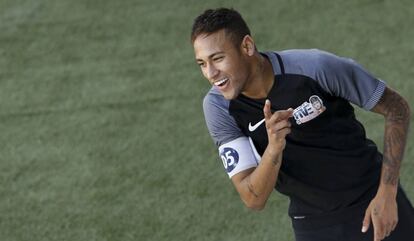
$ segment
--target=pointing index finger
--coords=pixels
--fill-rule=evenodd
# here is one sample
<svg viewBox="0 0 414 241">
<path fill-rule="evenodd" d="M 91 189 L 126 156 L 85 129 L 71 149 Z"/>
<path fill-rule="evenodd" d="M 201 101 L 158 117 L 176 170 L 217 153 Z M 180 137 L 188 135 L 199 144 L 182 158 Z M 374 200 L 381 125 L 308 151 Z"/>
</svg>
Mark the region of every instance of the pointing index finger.
<svg viewBox="0 0 414 241">
<path fill-rule="evenodd" d="M 271 104 L 270 100 L 266 99 L 265 104 L 263 109 L 265 120 L 268 121 L 271 117 L 272 116 L 271 109 Z"/>
</svg>

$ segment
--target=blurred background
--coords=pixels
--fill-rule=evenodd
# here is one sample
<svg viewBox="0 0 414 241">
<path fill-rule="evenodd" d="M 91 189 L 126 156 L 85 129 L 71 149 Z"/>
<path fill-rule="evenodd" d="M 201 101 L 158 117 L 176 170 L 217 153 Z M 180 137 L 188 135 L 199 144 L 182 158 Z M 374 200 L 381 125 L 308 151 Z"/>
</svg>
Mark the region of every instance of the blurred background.
<svg viewBox="0 0 414 241">
<path fill-rule="evenodd" d="M 354 59 L 405 97 L 414 109 L 414 57 L 414 5 L 413 1 L 369 0 L 330 1 L 314 0 L 217 1 L 105 0 L 0 0 L 0 240 L 17 241 L 28 240 L 119 241 L 136 240 L 222 240 L 226 241 L 271 240 L 293 240 L 290 221 L 287 215 L 288 198 L 276 193 L 272 195 L 265 210 L 253 213 L 244 207 L 226 174 L 205 126 L 201 103 L 204 95 L 210 87 L 195 62 L 189 36 L 193 19 L 207 8 L 232 7 L 240 11 L 249 25 L 259 50 L 280 50 L 292 48 L 317 48 Z M 413 131 L 411 131 L 401 172 L 401 180 L 410 198 L 414 201 L 414 168 Z M 382 148 L 383 120 L 380 116 L 358 110 L 358 117 L 367 129 L 367 135 Z"/>
</svg>

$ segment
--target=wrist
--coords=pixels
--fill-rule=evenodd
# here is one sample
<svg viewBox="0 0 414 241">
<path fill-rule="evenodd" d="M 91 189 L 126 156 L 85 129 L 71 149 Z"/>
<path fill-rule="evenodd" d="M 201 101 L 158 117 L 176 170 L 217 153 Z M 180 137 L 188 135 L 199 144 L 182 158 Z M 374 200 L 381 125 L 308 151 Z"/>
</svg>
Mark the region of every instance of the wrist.
<svg viewBox="0 0 414 241">
<path fill-rule="evenodd" d="M 275 159 L 277 157 L 282 154 L 283 150 L 283 148 L 277 145 L 271 145 L 269 144 L 265 150 L 265 153 L 267 153 L 271 159 Z"/>
<path fill-rule="evenodd" d="M 381 183 L 378 189 L 377 195 L 386 196 L 394 198 L 396 198 L 398 189 L 398 185 L 387 184 Z"/>
<path fill-rule="evenodd" d="M 283 149 L 281 148 L 277 148 L 269 146 L 268 146 L 265 151 L 264 155 L 266 155 L 268 160 L 269 160 L 275 165 L 277 165 L 281 163 L 282 159 L 282 155 Z"/>
</svg>

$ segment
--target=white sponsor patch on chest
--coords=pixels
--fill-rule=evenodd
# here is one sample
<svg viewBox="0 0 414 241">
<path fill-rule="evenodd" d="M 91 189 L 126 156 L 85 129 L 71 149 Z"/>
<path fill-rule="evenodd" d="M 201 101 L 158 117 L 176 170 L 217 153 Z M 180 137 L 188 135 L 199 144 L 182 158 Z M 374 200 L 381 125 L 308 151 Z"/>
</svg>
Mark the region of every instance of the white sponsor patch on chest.
<svg viewBox="0 0 414 241">
<path fill-rule="evenodd" d="M 309 98 L 309 102 L 305 102 L 294 110 L 293 115 L 295 119 L 297 124 L 299 125 L 303 123 L 307 122 L 315 118 L 320 115 L 320 114 L 326 110 L 326 108 L 323 104 L 323 102 L 317 95 L 313 95 Z"/>
</svg>

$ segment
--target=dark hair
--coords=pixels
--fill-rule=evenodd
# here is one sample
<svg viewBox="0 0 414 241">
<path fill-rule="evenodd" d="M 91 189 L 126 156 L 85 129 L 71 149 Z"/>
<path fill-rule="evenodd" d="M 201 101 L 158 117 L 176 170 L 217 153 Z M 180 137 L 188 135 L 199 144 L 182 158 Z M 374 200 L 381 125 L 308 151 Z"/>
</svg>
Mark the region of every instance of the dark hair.
<svg viewBox="0 0 414 241">
<path fill-rule="evenodd" d="M 210 9 L 206 10 L 194 20 L 191 35 L 191 42 L 194 42 L 198 35 L 203 34 L 210 34 L 223 29 L 225 30 L 226 34 L 230 34 L 234 44 L 238 46 L 246 35 L 251 35 L 248 27 L 246 23 L 243 19 L 241 15 L 235 9 L 221 8 L 217 9 Z"/>
</svg>

